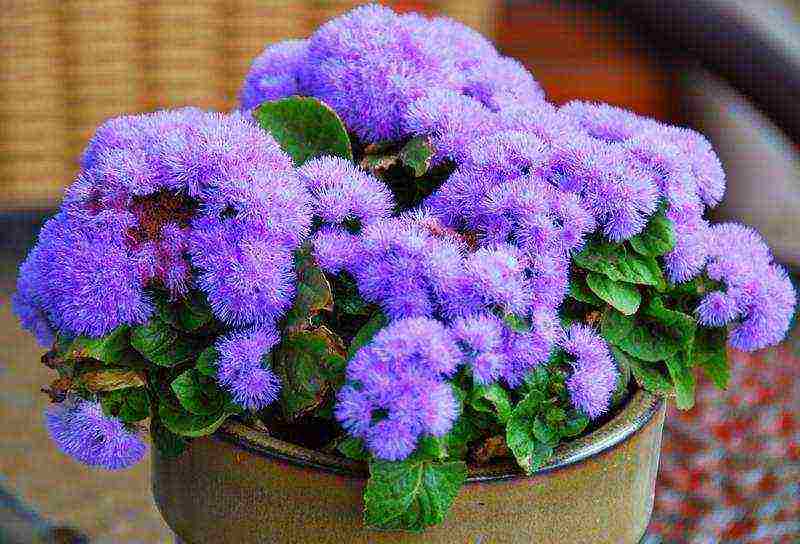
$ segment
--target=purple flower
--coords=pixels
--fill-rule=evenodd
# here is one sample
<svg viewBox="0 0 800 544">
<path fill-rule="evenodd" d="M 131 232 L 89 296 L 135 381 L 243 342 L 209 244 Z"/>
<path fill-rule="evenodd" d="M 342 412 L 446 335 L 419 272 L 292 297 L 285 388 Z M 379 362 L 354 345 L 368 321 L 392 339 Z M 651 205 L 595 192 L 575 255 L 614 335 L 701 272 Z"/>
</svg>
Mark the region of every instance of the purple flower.
<svg viewBox="0 0 800 544">
<path fill-rule="evenodd" d="M 45 413 L 45 423 L 51 437 L 62 451 L 86 465 L 103 467 L 109 470 L 115 470 L 127 468 L 139 462 L 143 457 L 147 448 L 138 433 L 126 427 L 124 423 L 117 418 L 105 416 L 99 403 L 91 402 L 77 398 L 69 398 L 65 402 L 51 406 Z"/>
<path fill-rule="evenodd" d="M 452 332 L 466 356 L 475 381 L 480 384 L 486 384 L 494 382 L 501 377 L 503 371 L 508 364 L 503 350 L 505 332 L 503 323 L 496 317 L 490 314 L 478 314 L 469 317 L 457 319 L 452 326 Z"/>
<path fill-rule="evenodd" d="M 37 248 L 34 248 L 20 268 L 17 290 L 11 298 L 13 312 L 19 317 L 22 327 L 33 334 L 40 346 L 49 348 L 55 340 L 56 334 L 46 314 L 37 302 L 37 296 L 38 286 L 40 282 L 37 268 L 38 264 Z"/>
<path fill-rule="evenodd" d="M 560 107 L 558 112 L 576 121 L 583 131 L 592 137 L 605 142 L 622 142 L 634 137 L 648 129 L 659 124 L 655 121 L 635 114 L 627 110 L 606 104 L 577 101 L 572 101 Z"/>
<path fill-rule="evenodd" d="M 563 350 L 573 358 L 573 371 L 567 380 L 567 387 L 574 405 L 592 419 L 596 419 L 607 411 L 611 397 L 615 389 L 618 377 L 618 370 L 605 342 L 593 328 L 582 324 L 573 324 L 569 328 L 562 344 Z"/>
<path fill-rule="evenodd" d="M 524 254 L 514 247 L 509 245 L 500 245 L 490 248 L 480 248 L 466 258 L 465 267 L 474 290 L 482 297 L 484 304 L 488 307 L 501 307 L 505 313 L 513 313 L 519 315 L 527 315 L 531 309 L 533 293 L 525 272 L 528 265 L 528 261 Z"/>
<path fill-rule="evenodd" d="M 72 335 L 102 336 L 121 325 L 143 324 L 152 313 L 152 305 L 143 290 L 143 283 L 126 245 L 127 235 L 126 224 L 111 214 L 103 214 L 91 219 L 73 218 L 62 212 L 47 222 L 41 231 L 38 244 L 21 268 L 15 305 L 24 325 L 43 341 L 48 339 L 44 318 L 52 329 Z"/>
<path fill-rule="evenodd" d="M 503 380 L 512 388 L 516 388 L 522 383 L 526 375 L 537 366 L 544 363 L 548 360 L 553 349 L 562 339 L 563 334 L 556 311 L 550 308 L 537 308 L 531 315 L 531 330 L 526 332 L 511 331 L 508 327 L 505 331 L 503 352 L 507 363 L 501 372 Z"/>
<path fill-rule="evenodd" d="M 299 94 L 298 73 L 300 68 L 306 61 L 308 46 L 307 40 L 287 40 L 267 47 L 254 61 L 249 70 L 239 94 L 240 107 L 244 110 L 250 110 L 267 101 L 275 100 Z"/>
<path fill-rule="evenodd" d="M 216 341 L 216 348 L 219 354 L 217 376 L 220 385 L 230 392 L 235 402 L 247 409 L 258 410 L 267 406 L 277 399 L 281 386 L 280 381 L 268 365 L 267 358 L 271 350 L 280 340 L 277 330 L 272 327 L 255 327 L 230 333 Z"/>
<path fill-rule="evenodd" d="M 442 436 L 449 431 L 459 412 L 459 407 L 449 384 L 443 380 L 453 374 L 462 361 L 462 355 L 452 335 L 440 322 L 424 318 L 414 318 L 395 321 L 379 332 L 369 344 L 358 351 L 348 365 L 347 372 L 348 384 L 341 389 L 337 398 L 336 417 L 351 435 L 365 440 L 368 449 L 379 459 L 399 460 L 411 455 L 421 435 Z"/>
<path fill-rule="evenodd" d="M 510 106 L 515 107 L 519 105 L 535 104 L 544 101 L 544 92 L 527 69 L 515 59 L 497 56 L 483 60 L 473 68 L 465 73 L 466 82 L 463 88 L 463 93 L 474 98 L 493 111 L 498 111 Z"/>
<path fill-rule="evenodd" d="M 334 225 L 356 220 L 363 226 L 388 217 L 394 206 L 393 194 L 385 183 L 343 159 L 336 157 L 323 157 L 306 162 L 299 170 L 300 177 L 311 194 L 313 214 L 324 222 Z"/>
<path fill-rule="evenodd" d="M 410 103 L 436 88 L 458 88 L 459 74 L 450 58 L 439 50 L 435 40 L 430 39 L 427 20 L 417 15 L 398 15 L 388 8 L 376 5 L 370 5 L 357 8 L 324 24 L 309 39 L 308 59 L 300 71 L 301 87 L 305 94 L 316 97 L 329 105 L 340 115 L 347 126 L 364 142 L 373 142 L 399 139 L 403 136 L 402 125 L 403 114 Z"/>
<path fill-rule="evenodd" d="M 448 57 L 457 70 L 464 72 L 475 68 L 488 61 L 496 60 L 498 54 L 493 44 L 478 32 L 452 19 L 445 17 L 437 17 L 429 20 L 426 26 L 427 37 L 442 55 Z"/>
<path fill-rule="evenodd" d="M 709 261 L 707 267 L 707 276 L 724 284 L 725 290 L 712 292 L 706 295 L 696 310 L 701 324 L 714 327 L 734 323 L 729 335 L 729 343 L 738 350 L 752 351 L 778 343 L 785 335 L 794 312 L 796 297 L 794 289 L 784 269 L 772 263 L 772 256 L 761 236 L 751 228 L 733 223 L 725 223 L 711 227 L 708 237 Z"/>
<path fill-rule="evenodd" d="M 324 226 L 313 236 L 312 245 L 315 259 L 317 264 L 326 272 L 335 275 L 344 270 L 352 269 L 358 256 L 361 241 L 359 236 L 350 233 L 341 227 L 333 226 Z"/>
</svg>

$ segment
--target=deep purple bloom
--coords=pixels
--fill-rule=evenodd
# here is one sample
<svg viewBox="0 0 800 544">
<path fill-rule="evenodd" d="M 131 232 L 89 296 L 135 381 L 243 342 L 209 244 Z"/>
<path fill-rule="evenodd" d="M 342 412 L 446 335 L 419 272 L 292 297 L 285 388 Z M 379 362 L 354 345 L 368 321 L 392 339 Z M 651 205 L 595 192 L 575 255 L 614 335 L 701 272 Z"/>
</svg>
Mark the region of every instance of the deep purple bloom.
<svg viewBox="0 0 800 544">
<path fill-rule="evenodd" d="M 486 306 L 500 308 L 506 313 L 511 313 L 526 316 L 531 310 L 533 293 L 525 273 L 528 263 L 526 256 L 514 246 L 508 245 L 499 245 L 491 248 L 480 248 L 466 258 L 465 265 L 471 284 Z"/>
<path fill-rule="evenodd" d="M 307 162 L 299 170 L 299 175 L 312 197 L 313 214 L 324 222 L 333 225 L 339 225 L 347 221 L 358 221 L 361 226 L 370 224 L 389 216 L 394 206 L 394 199 L 391 191 L 385 183 L 346 160 L 336 157 L 322 157 Z"/>
<path fill-rule="evenodd" d="M 709 260 L 706 271 L 710 278 L 722 282 L 726 290 L 711 292 L 703 299 L 696 310 L 701 323 L 713 327 L 734 323 L 729 336 L 729 343 L 738 350 L 752 351 L 778 343 L 785 335 L 795 308 L 796 300 L 794 289 L 784 269 L 774 264 L 769 250 L 760 235 L 752 229 L 735 223 L 723 223 L 710 228 L 708 242 Z"/>
<path fill-rule="evenodd" d="M 496 316 L 489 314 L 478 314 L 473 316 L 457 319 L 452 326 L 452 331 L 467 359 L 475 381 L 480 384 L 486 384 L 494 382 L 501 377 L 503 371 L 507 365 L 507 361 L 504 351 L 504 337 L 505 333 L 503 324 Z"/>
<path fill-rule="evenodd" d="M 399 15 L 388 8 L 376 5 L 370 5 L 357 8 L 324 24 L 309 39 L 308 59 L 300 71 L 301 87 L 305 94 L 318 98 L 333 108 L 342 118 L 348 128 L 357 134 L 362 141 L 373 142 L 398 139 L 403 136 L 402 125 L 403 114 L 410 103 L 436 88 L 458 88 L 459 74 L 450 58 L 442 53 L 429 37 L 426 19 L 415 14 Z"/>
<path fill-rule="evenodd" d="M 125 426 L 123 422 L 116 418 L 104 415 L 100 404 L 77 398 L 69 398 L 62 403 L 51 406 L 45 413 L 45 423 L 51 437 L 62 451 L 88 466 L 97 466 L 112 470 L 127 468 L 139 462 L 143 457 L 147 448 L 139 434 Z"/>
<path fill-rule="evenodd" d="M 336 417 L 351 435 L 364 439 L 369 450 L 378 458 L 390 460 L 402 460 L 414 451 L 420 435 L 442 436 L 447 433 L 458 415 L 459 409 L 451 387 L 444 379 L 453 374 L 462 361 L 462 355 L 454 338 L 440 322 L 424 318 L 413 318 L 395 321 L 377 334 L 369 344 L 359 350 L 347 366 L 348 384 L 341 389 L 337 398 Z"/>
<path fill-rule="evenodd" d="M 244 110 L 250 110 L 267 101 L 275 100 L 299 94 L 298 71 L 305 62 L 307 56 L 308 44 L 306 40 L 288 40 L 268 46 L 253 62 L 239 93 L 240 106 Z"/>
<path fill-rule="evenodd" d="M 280 381 L 268 365 L 267 357 L 272 349 L 280 340 L 277 330 L 272 327 L 256 327 L 230 333 L 217 341 L 216 348 L 219 354 L 217 376 L 219 383 L 230 392 L 235 402 L 247 409 L 258 410 L 267 406 L 277 399 L 281 386 Z"/>
<path fill-rule="evenodd" d="M 336 226 L 329 226 L 325 225 L 312 237 L 312 245 L 316 263 L 326 272 L 335 275 L 344 270 L 352 269 L 355 265 L 359 250 L 361 241 L 359 236 L 352 234 L 343 228 Z"/>
<path fill-rule="evenodd" d="M 572 357 L 573 372 L 567 380 L 567 388 L 570 394 L 573 404 L 590 418 L 595 419 L 606 412 L 618 378 L 618 371 L 610 352 L 605 342 L 593 328 L 582 324 L 572 324 L 567 331 L 566 337 L 562 343 L 562 349 Z"/>
</svg>

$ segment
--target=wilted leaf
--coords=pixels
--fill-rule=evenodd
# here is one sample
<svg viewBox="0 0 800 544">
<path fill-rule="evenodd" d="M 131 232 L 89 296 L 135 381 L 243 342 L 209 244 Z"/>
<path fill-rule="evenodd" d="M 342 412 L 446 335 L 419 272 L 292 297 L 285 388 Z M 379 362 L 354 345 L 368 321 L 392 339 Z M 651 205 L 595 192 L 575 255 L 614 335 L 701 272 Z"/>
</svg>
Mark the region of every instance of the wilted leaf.
<svg viewBox="0 0 800 544">
<path fill-rule="evenodd" d="M 84 387 L 92 392 L 111 391 L 133 387 L 139 387 L 145 385 L 145 381 L 140 373 L 136 371 L 128 369 L 102 369 L 81 373 L 77 381 Z"/>
<path fill-rule="evenodd" d="M 401 150 L 399 156 L 400 161 L 411 170 L 414 176 L 418 178 L 424 175 L 429 170 L 434 152 L 433 148 L 428 140 L 422 137 L 414 137 Z"/>
<path fill-rule="evenodd" d="M 310 249 L 306 247 L 296 253 L 295 258 L 297 282 L 297 292 L 292 307 L 287 314 L 285 319 L 284 334 L 290 334 L 311 327 L 311 320 L 322 311 L 333 311 L 333 300 L 331 286 L 322 270 L 316 264 Z"/>
</svg>

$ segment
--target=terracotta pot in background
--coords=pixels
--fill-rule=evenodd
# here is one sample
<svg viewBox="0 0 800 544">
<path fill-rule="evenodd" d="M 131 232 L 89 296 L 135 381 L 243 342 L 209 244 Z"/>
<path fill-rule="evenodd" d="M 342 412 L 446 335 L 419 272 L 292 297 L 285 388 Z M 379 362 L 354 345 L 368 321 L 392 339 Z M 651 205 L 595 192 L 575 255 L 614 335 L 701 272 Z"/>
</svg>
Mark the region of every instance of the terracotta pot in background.
<svg viewBox="0 0 800 544">
<path fill-rule="evenodd" d="M 638 391 L 616 417 L 596 431 L 559 449 L 550 463 L 531 477 L 525 477 L 512 465 L 473 470 L 443 524 L 419 534 L 374 531 L 362 527 L 362 493 L 366 480 L 365 468 L 357 463 L 283 442 L 235 421 L 229 422 L 213 436 L 193 441 L 190 448 L 178 459 L 166 459 L 153 452 L 153 493 L 157 505 L 167 523 L 186 544 L 316 543 L 418 543 L 535 542 L 539 544 L 600 543 L 626 544 L 638 542 L 646 530 L 652 510 L 665 410 L 664 400 Z"/>
</svg>

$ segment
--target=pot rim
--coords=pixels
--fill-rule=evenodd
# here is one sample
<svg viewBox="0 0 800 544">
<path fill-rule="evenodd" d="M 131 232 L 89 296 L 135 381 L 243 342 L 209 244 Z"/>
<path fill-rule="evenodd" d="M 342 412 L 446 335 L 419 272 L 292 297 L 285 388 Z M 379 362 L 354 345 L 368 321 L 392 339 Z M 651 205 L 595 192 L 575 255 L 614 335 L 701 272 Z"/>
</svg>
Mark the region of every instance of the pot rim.
<svg viewBox="0 0 800 544">
<path fill-rule="evenodd" d="M 559 446 L 550 461 L 528 477 L 513 461 L 482 467 L 469 467 L 468 483 L 530 478 L 569 466 L 586 460 L 620 445 L 648 424 L 656 413 L 663 407 L 665 400 L 661 397 L 638 389 L 619 412 L 605 424 L 587 435 Z M 214 439 L 232 444 L 258 456 L 278 459 L 300 467 L 311 468 L 354 478 L 367 479 L 368 471 L 365 463 L 303 447 L 270 436 L 262 430 L 235 419 L 229 419 L 212 435 Z"/>
</svg>

